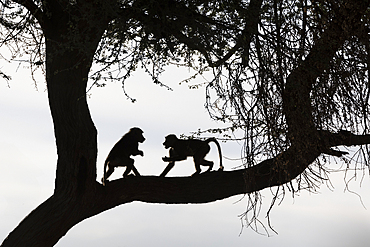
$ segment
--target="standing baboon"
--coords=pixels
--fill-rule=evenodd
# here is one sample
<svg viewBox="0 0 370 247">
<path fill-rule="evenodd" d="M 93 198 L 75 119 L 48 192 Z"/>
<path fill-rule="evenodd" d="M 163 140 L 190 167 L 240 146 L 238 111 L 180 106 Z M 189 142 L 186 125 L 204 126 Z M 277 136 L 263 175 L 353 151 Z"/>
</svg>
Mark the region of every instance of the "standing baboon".
<svg viewBox="0 0 370 247">
<path fill-rule="evenodd" d="M 134 165 L 134 160 L 129 156 L 133 155 L 134 156 L 139 155 L 143 156 L 143 151 L 139 150 L 138 147 L 139 143 L 142 143 L 146 140 L 143 136 L 143 132 L 140 128 L 134 127 L 129 130 L 129 132 L 124 135 L 114 146 L 109 153 L 105 161 L 104 166 L 104 174 L 102 180 L 103 186 L 107 182 L 109 177 L 113 172 L 115 168 L 120 166 L 123 167 L 127 167 L 122 177 L 126 177 L 130 172 L 132 170 L 136 176 L 140 176 L 140 174 L 137 170 Z"/>
</svg>

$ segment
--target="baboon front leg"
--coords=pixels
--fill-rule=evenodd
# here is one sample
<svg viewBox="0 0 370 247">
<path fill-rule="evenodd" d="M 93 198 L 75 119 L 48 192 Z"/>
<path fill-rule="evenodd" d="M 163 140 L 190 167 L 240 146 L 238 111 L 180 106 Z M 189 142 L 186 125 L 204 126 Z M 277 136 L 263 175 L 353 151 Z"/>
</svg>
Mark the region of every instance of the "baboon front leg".
<svg viewBox="0 0 370 247">
<path fill-rule="evenodd" d="M 175 163 L 176 162 L 169 162 L 169 163 L 162 173 L 161 172 L 160 177 L 165 177 L 170 170 L 174 167 Z"/>
<path fill-rule="evenodd" d="M 137 176 L 142 176 L 140 174 L 134 165 L 132 165 L 132 169 L 133 173 Z"/>
<path fill-rule="evenodd" d="M 194 159 L 194 161 L 196 172 L 191 175 L 193 176 L 197 175 L 201 173 L 200 162 L 198 162 L 198 161 Z"/>
</svg>

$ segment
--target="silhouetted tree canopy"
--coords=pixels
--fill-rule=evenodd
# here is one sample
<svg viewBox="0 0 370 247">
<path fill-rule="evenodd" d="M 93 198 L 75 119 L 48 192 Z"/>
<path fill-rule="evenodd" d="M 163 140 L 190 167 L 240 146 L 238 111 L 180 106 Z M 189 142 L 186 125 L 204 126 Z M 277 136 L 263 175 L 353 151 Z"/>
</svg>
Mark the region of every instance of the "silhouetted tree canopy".
<svg viewBox="0 0 370 247">
<path fill-rule="evenodd" d="M 221 0 L 213 1 L 179 0 L 0 0 L 0 49 L 8 48 L 11 54 L 3 59 L 28 62 L 32 72 L 40 69 L 45 75 L 50 108 L 53 119 L 58 155 L 55 189 L 52 196 L 28 215 L 9 235 L 1 246 L 52 246 L 74 225 L 87 218 L 124 203 L 135 201 L 162 203 L 206 203 L 238 194 L 247 194 L 250 202 L 247 211 L 252 213 L 251 221 L 256 220 L 260 200 L 258 192 L 265 188 L 279 186 L 276 195 L 286 189 L 295 192 L 304 189 L 316 189 L 328 176 L 328 156 L 340 157 L 351 168 L 350 157 L 344 156 L 348 150 L 343 147 L 358 146 L 360 150 L 353 155 L 361 157 L 363 162 L 355 165 L 355 169 L 364 171 L 368 168 L 369 120 L 369 80 L 370 58 L 369 1 L 279 0 Z M 93 85 L 102 86 L 110 81 L 124 82 L 139 66 L 152 76 L 154 82 L 165 88 L 159 77 L 169 63 L 192 68 L 198 74 L 213 72 L 213 80 L 207 84 L 207 108 L 212 118 L 229 124 L 229 128 L 204 130 L 195 134 L 218 133 L 225 140 L 244 139 L 242 166 L 238 170 L 213 173 L 192 177 L 162 178 L 154 176 L 131 177 L 114 181 L 103 187 L 96 179 L 97 134 L 86 101 L 89 80 Z M 11 78 L 6 71 L 1 71 L 0 76 L 6 80 Z"/>
</svg>

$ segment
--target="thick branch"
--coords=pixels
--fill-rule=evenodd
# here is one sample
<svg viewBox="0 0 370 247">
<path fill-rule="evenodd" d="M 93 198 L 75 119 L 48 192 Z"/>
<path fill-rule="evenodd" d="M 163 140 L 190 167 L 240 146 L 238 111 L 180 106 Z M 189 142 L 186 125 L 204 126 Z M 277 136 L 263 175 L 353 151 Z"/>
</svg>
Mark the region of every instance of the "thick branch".
<svg viewBox="0 0 370 247">
<path fill-rule="evenodd" d="M 344 145 L 345 146 L 350 146 L 361 145 L 370 144 L 370 135 L 355 135 L 348 131 L 342 130 L 337 133 L 331 133 L 328 131 L 320 131 L 320 135 L 321 135 L 323 140 L 326 140 L 327 144 L 327 146 L 332 147 Z"/>
<path fill-rule="evenodd" d="M 133 201 L 138 201 L 154 203 L 205 203 L 223 199 L 236 195 L 249 193 L 261 190 L 267 188 L 284 184 L 292 180 L 306 169 L 320 154 L 319 152 L 300 152 L 292 148 L 273 159 L 266 160 L 253 167 L 241 170 L 231 171 L 205 173 L 194 177 L 156 177 L 152 176 L 130 177 L 113 181 L 107 184 L 105 187 L 101 186 L 101 194 L 103 198 L 97 197 L 96 205 L 100 205 L 101 209 L 109 209 L 121 204 Z"/>
<path fill-rule="evenodd" d="M 289 137 L 292 142 L 309 141 L 316 130 L 312 118 L 312 109 L 310 97 L 310 91 L 318 76 L 322 74 L 329 66 L 331 60 L 337 50 L 343 45 L 344 41 L 350 37 L 361 24 L 361 20 L 369 4 L 369 1 L 358 1 L 354 0 L 342 5 L 340 9 L 320 38 L 315 43 L 307 57 L 290 75 L 287 79 L 285 90 L 283 96 L 284 113 L 286 117 L 289 128 Z M 319 138 L 315 135 L 313 138 L 317 140 Z"/>
<path fill-rule="evenodd" d="M 236 195 L 249 193 L 262 190 L 262 189 L 285 184 L 291 181 L 303 172 L 323 151 L 316 149 L 307 149 L 301 150 L 299 145 L 293 145 L 286 151 L 272 159 L 265 160 L 253 167 L 241 170 L 205 173 L 198 176 L 190 177 L 156 177 L 154 176 L 130 177 L 113 181 L 108 184 L 104 187 L 99 185 L 99 193 L 103 198 L 97 197 L 97 207 L 106 210 L 127 202 L 138 201 L 153 203 L 171 203 L 175 204 L 190 203 L 205 203 L 223 199 Z M 355 135 L 345 131 L 341 131 L 338 133 L 320 132 L 320 136 L 330 141 L 331 147 L 341 145 L 352 146 L 357 145 L 370 144 L 370 135 Z M 345 152 L 338 151 L 330 155 L 337 155 L 346 153 Z M 98 202 L 104 202 L 100 206 Z"/>
</svg>

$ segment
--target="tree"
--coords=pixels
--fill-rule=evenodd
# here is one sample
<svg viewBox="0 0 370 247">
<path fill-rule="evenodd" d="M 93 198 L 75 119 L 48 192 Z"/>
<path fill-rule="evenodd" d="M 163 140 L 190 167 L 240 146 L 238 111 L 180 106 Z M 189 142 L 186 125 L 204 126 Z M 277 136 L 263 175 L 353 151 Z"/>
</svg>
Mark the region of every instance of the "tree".
<svg viewBox="0 0 370 247">
<path fill-rule="evenodd" d="M 85 1 L 63 1 L 16 0 L 2 2 L 0 21 L 2 28 L 1 45 L 10 47 L 15 57 L 22 53 L 29 54 L 31 69 L 44 65 L 50 109 L 53 119 L 58 157 L 54 194 L 26 217 L 9 235 L 1 246 L 52 246 L 73 226 L 85 219 L 121 204 L 136 201 L 155 203 L 206 203 L 238 194 L 248 194 L 252 203 L 251 210 L 255 207 L 253 200 L 259 191 L 265 188 L 278 186 L 296 191 L 314 186 L 327 176 L 324 165 L 318 158 L 323 154 L 340 157 L 347 153 L 334 148 L 341 146 L 356 146 L 370 143 L 368 131 L 369 72 L 369 1 L 280 1 L 276 0 L 226 1 L 169 0 L 161 1 Z M 243 130 L 245 142 L 245 168 L 234 171 L 210 173 L 194 177 L 161 178 L 154 176 L 131 177 L 114 181 L 103 187 L 96 179 L 97 132 L 90 115 L 86 100 L 87 80 L 93 80 L 97 86 L 104 80 L 126 80 L 139 64 L 152 75 L 153 81 L 163 86 L 159 80 L 159 74 L 169 62 L 183 63 L 201 73 L 211 68 L 215 78 L 208 86 L 208 108 L 213 118 L 231 123 L 229 129 L 208 130 L 225 134 L 229 131 Z M 98 70 L 91 71 L 93 63 L 100 65 Z M 365 145 L 363 156 L 368 159 Z"/>
</svg>

